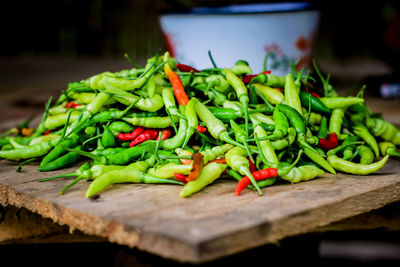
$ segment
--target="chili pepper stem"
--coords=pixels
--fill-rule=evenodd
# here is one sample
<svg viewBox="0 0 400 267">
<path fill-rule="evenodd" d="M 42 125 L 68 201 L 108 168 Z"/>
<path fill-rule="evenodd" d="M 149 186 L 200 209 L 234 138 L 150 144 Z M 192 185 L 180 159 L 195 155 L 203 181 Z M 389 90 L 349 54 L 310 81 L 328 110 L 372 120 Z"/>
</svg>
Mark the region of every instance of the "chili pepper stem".
<svg viewBox="0 0 400 267">
<path fill-rule="evenodd" d="M 243 172 L 248 176 L 252 184 L 255 188 L 260 196 L 264 195 L 263 194 L 260 188 L 257 183 L 257 182 L 252 174 L 249 170 L 244 170 Z"/>
<path fill-rule="evenodd" d="M 76 178 L 61 190 L 59 194 L 62 195 L 70 188 L 75 184 L 79 182 L 84 176 L 82 175 L 77 177 Z"/>
<path fill-rule="evenodd" d="M 21 172 L 22 170 L 22 166 L 23 166 L 38 159 L 38 157 L 33 157 L 35 158 L 28 159 L 21 163 L 17 166 L 16 172 Z"/>
<path fill-rule="evenodd" d="M 76 176 L 77 174 L 76 172 L 72 172 L 74 173 L 62 174 L 50 177 L 44 178 L 37 180 L 39 182 L 49 181 L 50 180 L 62 178 L 68 178 Z"/>
</svg>

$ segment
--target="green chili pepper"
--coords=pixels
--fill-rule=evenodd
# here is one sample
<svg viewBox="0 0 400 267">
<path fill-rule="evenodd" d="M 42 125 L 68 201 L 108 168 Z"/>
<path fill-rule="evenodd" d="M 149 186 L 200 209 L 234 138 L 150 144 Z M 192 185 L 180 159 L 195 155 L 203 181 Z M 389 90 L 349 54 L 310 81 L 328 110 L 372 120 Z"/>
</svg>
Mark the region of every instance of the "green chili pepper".
<svg viewBox="0 0 400 267">
<path fill-rule="evenodd" d="M 68 117 L 68 113 L 62 113 L 56 115 L 48 116 L 44 123 L 44 128 L 48 130 L 53 130 L 60 127 L 65 125 L 67 121 Z M 72 111 L 72 112 L 69 119 L 70 123 L 77 121 L 80 115 L 80 112 L 78 111 Z"/>
<path fill-rule="evenodd" d="M 247 88 L 244 84 L 242 80 L 229 70 L 225 68 L 223 72 L 226 78 L 229 83 L 234 89 L 237 95 L 240 102 L 243 106 L 244 107 L 245 123 L 246 126 L 245 129 L 247 136 L 249 132 L 248 129 L 248 121 L 249 117 L 248 110 L 249 98 L 247 90 Z"/>
<path fill-rule="evenodd" d="M 185 164 L 167 163 L 167 164 L 151 168 L 148 171 L 149 174 L 155 177 L 162 178 L 170 178 L 174 177 L 174 173 L 183 174 L 189 174 L 193 167 L 192 164 Z"/>
<path fill-rule="evenodd" d="M 169 114 L 172 116 L 177 116 L 181 118 L 185 118 L 179 111 L 175 103 L 175 99 L 174 94 L 172 90 L 168 88 L 164 88 L 162 92 L 163 101 L 164 101 L 165 108 L 168 114 Z"/>
<path fill-rule="evenodd" d="M 379 157 L 379 147 L 377 142 L 375 138 L 369 131 L 365 125 L 361 123 L 355 123 L 352 128 L 355 134 L 360 137 L 370 146 L 374 153 L 376 157 Z"/>
<path fill-rule="evenodd" d="M 160 146 L 161 149 L 168 150 L 172 150 L 178 147 L 181 147 L 184 141 L 185 141 L 187 129 L 188 129 L 188 124 L 187 120 L 181 119 L 180 119 L 179 123 L 179 127 L 178 131 L 174 137 L 161 141 Z"/>
<path fill-rule="evenodd" d="M 318 138 L 321 138 L 326 139 L 328 135 L 328 122 L 327 117 L 323 116 L 321 120 L 321 121 L 317 135 Z"/>
<path fill-rule="evenodd" d="M 119 133 L 125 133 L 132 132 L 134 129 L 134 127 L 130 124 L 124 121 L 113 121 L 109 126 L 109 128 L 112 132 L 115 136 L 116 135 Z"/>
<path fill-rule="evenodd" d="M 267 75 L 268 78 L 266 83 L 264 83 L 264 85 L 275 88 L 284 88 L 286 79 L 285 78 L 284 76 L 278 76 L 270 74 Z"/>
<path fill-rule="evenodd" d="M 266 138 L 273 140 L 274 139 L 280 139 L 287 135 L 287 134 L 289 127 L 289 122 L 285 114 L 278 110 L 280 109 L 276 108 L 273 113 L 273 117 L 275 124 L 275 128 L 273 133 Z"/>
<path fill-rule="evenodd" d="M 250 100 L 250 104 L 259 104 L 258 98 L 255 87 L 251 86 L 250 85 L 249 92 Z"/>
<path fill-rule="evenodd" d="M 154 64 L 148 66 L 148 67 L 145 71 L 146 74 L 137 79 L 132 80 L 130 79 L 119 78 L 114 74 L 110 72 L 106 72 L 99 74 L 93 76 L 84 81 L 84 86 L 99 90 L 103 90 L 106 83 L 118 88 L 122 90 L 133 90 L 141 87 L 154 72 L 154 70 L 152 71 Z"/>
<path fill-rule="evenodd" d="M 116 141 L 114 136 L 111 130 L 105 125 L 103 125 L 103 133 L 101 139 L 102 137 L 102 144 L 103 144 L 105 148 L 114 147 L 116 146 Z"/>
<path fill-rule="evenodd" d="M 75 147 L 78 145 L 81 140 L 80 136 L 74 134 L 57 144 L 42 160 L 40 164 L 40 168 L 46 165 L 54 160 L 58 158 L 66 152 L 67 152 L 66 148 Z M 58 141 L 60 140 L 56 139 L 58 143 Z"/>
<path fill-rule="evenodd" d="M 208 185 L 214 181 L 219 177 L 220 177 L 227 166 L 226 164 L 221 164 L 212 162 L 203 167 L 203 168 L 200 175 L 195 181 L 191 181 L 186 184 L 182 189 L 180 192 L 180 196 L 183 197 L 187 197 L 201 190 Z"/>
<path fill-rule="evenodd" d="M 230 68 L 230 70 L 233 74 L 238 75 L 248 74 L 252 74 L 252 71 L 247 62 L 243 60 L 238 60 L 232 68 Z"/>
<path fill-rule="evenodd" d="M 138 167 L 133 167 L 130 165 L 119 170 L 116 170 L 108 172 L 95 179 L 90 185 L 86 193 L 86 198 L 89 198 L 103 190 L 108 186 L 112 184 L 119 183 L 160 183 L 173 184 L 184 185 L 180 182 L 175 180 L 170 179 L 166 179 L 154 177 L 137 168 Z M 141 162 L 135 162 L 136 164 Z"/>
<path fill-rule="evenodd" d="M 40 157 L 48 153 L 55 145 L 58 141 L 58 139 L 57 139 L 49 141 L 27 146 L 23 148 L 12 149 L 10 150 L 1 150 L 0 153 L 0 158 L 8 159 L 9 160 L 18 161 L 22 159 L 27 159 L 36 157 Z"/>
<path fill-rule="evenodd" d="M 27 146 L 25 145 L 21 144 L 15 139 L 17 138 L 12 137 L 10 139 L 9 137 L 9 142 L 13 147 L 15 149 L 19 148 L 23 148 Z"/>
<path fill-rule="evenodd" d="M 308 109 L 311 105 L 311 110 L 315 112 L 326 114 L 330 114 L 331 112 L 331 110 L 318 98 L 314 96 L 309 93 L 302 90 L 301 89 L 299 95 L 301 103 L 301 104 Z"/>
<path fill-rule="evenodd" d="M 287 147 L 293 143 L 295 141 L 296 137 L 296 131 L 294 128 L 290 127 L 288 130 L 288 134 L 286 138 L 281 139 L 277 140 L 274 140 L 270 142 L 274 150 L 281 150 Z"/>
<path fill-rule="evenodd" d="M 242 143 L 245 148 L 250 159 L 254 164 L 254 160 L 251 154 L 251 152 L 246 142 L 247 136 L 245 130 L 240 127 L 234 120 L 230 120 L 230 124 L 232 129 L 233 129 L 236 141 Z"/>
<path fill-rule="evenodd" d="M 250 114 L 250 118 L 253 124 L 254 124 L 253 126 L 264 124 L 273 125 L 275 124 L 275 122 L 273 118 L 273 116 L 269 116 L 261 113 L 252 113 L 254 114 Z"/>
<path fill-rule="evenodd" d="M 150 112 L 154 112 L 160 109 L 164 106 L 163 98 L 158 94 L 154 94 L 153 96 L 145 98 L 144 97 L 140 97 L 117 88 L 112 87 L 107 84 L 106 85 L 106 93 L 114 96 L 115 99 L 123 104 L 127 105 L 132 105 L 132 104 L 137 108 L 146 111 Z"/>
<path fill-rule="evenodd" d="M 352 136 L 343 141 L 341 145 L 340 145 L 335 148 L 329 150 L 326 154 L 327 156 L 332 155 L 334 155 L 340 151 L 344 150 L 349 147 L 353 147 L 354 149 L 354 146 L 359 144 L 363 144 L 363 142 L 359 142 L 357 136 Z M 349 159 L 351 157 L 350 155 Z"/>
<path fill-rule="evenodd" d="M 253 85 L 260 94 L 265 97 L 266 100 L 270 103 L 274 105 L 281 103 L 284 99 L 284 94 L 280 91 L 276 89 L 257 83 L 253 84 Z"/>
<path fill-rule="evenodd" d="M 156 85 L 154 76 L 150 76 L 147 83 L 147 92 L 150 98 L 154 96 L 155 94 L 156 89 Z"/>
<path fill-rule="evenodd" d="M 227 102 L 227 96 L 226 96 L 220 92 L 212 88 L 208 88 L 207 84 L 203 83 L 205 84 L 201 84 L 194 87 L 194 89 L 198 90 L 204 93 L 215 105 L 219 106 L 223 105 L 226 100 Z"/>
<path fill-rule="evenodd" d="M 333 133 L 333 132 L 337 134 L 337 136 L 340 136 L 342 124 L 344 116 L 344 110 L 340 108 L 337 108 L 333 110 L 332 113 L 329 123 L 329 133 Z"/>
<path fill-rule="evenodd" d="M 235 120 L 243 117 L 243 114 L 240 109 L 226 108 L 211 107 L 207 107 L 214 115 L 217 118 L 223 121 L 228 121 L 232 119 Z"/>
<path fill-rule="evenodd" d="M 269 140 L 262 140 L 264 141 L 260 141 L 260 149 L 261 147 L 260 155 L 262 154 L 268 162 L 276 163 L 279 161 L 274 150 L 274 149 Z M 261 138 L 268 137 L 267 134 L 263 128 L 259 126 L 256 126 L 254 130 L 254 131 L 256 138 Z"/>
<path fill-rule="evenodd" d="M 83 156 L 88 157 L 94 160 L 96 164 L 115 165 L 124 165 L 134 160 L 147 153 L 151 153 L 155 151 L 156 142 L 152 140 L 148 140 L 136 146 L 130 148 L 126 148 L 117 153 L 106 154 L 105 156 L 99 155 L 92 153 L 75 149 L 66 148 L 68 151 L 77 153 Z"/>
<path fill-rule="evenodd" d="M 389 155 L 390 156 L 399 157 L 400 155 L 396 150 L 396 145 L 390 142 L 384 141 L 382 142 L 380 142 L 379 145 L 380 150 L 383 156 Z"/>
<path fill-rule="evenodd" d="M 77 127 L 81 124 L 85 123 L 88 120 L 95 114 L 99 112 L 100 110 L 111 97 L 107 94 L 102 92 L 99 92 L 91 102 L 87 105 L 86 109 L 81 112 L 79 120 L 75 121 L 75 125 L 72 126 L 70 130 L 71 132 L 74 131 L 75 127 Z"/>
<path fill-rule="evenodd" d="M 302 116 L 302 110 L 301 103 L 299 95 L 299 90 L 295 84 L 292 76 L 290 73 L 286 75 L 286 77 L 284 91 L 285 97 L 285 101 L 287 105 L 293 108 Z"/>
<path fill-rule="evenodd" d="M 400 145 L 400 130 L 395 126 L 391 123 L 381 118 L 371 118 L 367 117 L 366 121 L 366 125 L 371 132 L 374 136 L 382 138 L 383 140 L 391 142 L 396 145 Z"/>
<path fill-rule="evenodd" d="M 198 119 L 196 111 L 196 99 L 193 99 L 193 98 L 189 100 L 187 106 L 186 104 L 185 113 L 186 118 L 188 121 L 188 130 L 187 128 L 185 139 L 182 146 L 185 147 L 189 141 L 191 137 L 194 133 L 196 128 L 198 125 Z"/>
<path fill-rule="evenodd" d="M 363 164 L 369 164 L 373 162 L 374 158 L 374 154 L 371 149 L 368 146 L 362 145 L 358 147 L 358 149 L 360 157 L 360 163 Z"/>
<path fill-rule="evenodd" d="M 226 81 L 222 75 L 209 75 L 205 80 L 206 84 L 207 83 L 218 91 L 224 94 L 228 93 L 230 86 L 228 82 L 229 81 Z"/>
<path fill-rule="evenodd" d="M 196 111 L 201 121 L 205 123 L 209 133 L 211 134 L 211 136 L 218 140 L 220 140 L 231 144 L 236 146 L 243 147 L 244 149 L 244 145 L 234 140 L 230 137 L 228 132 L 225 127 L 224 123 L 217 119 L 209 109 L 203 104 L 200 101 L 196 100 Z"/>
<path fill-rule="evenodd" d="M 50 171 L 59 169 L 70 165 L 76 162 L 77 162 L 80 157 L 81 156 L 77 153 L 73 152 L 69 152 L 64 155 L 60 157 L 59 157 L 52 161 L 38 168 L 39 171 Z M 82 147 L 83 146 L 79 146 L 75 148 L 77 149 L 81 149 Z"/>
<path fill-rule="evenodd" d="M 255 123 L 249 124 L 249 130 L 250 132 L 254 131 L 255 126 L 259 125 L 260 126 L 266 131 L 269 132 L 274 131 L 275 127 L 275 125 L 257 121 L 257 123 Z M 228 132 L 230 136 L 234 135 L 234 132 L 232 128 L 230 128 L 229 127 Z M 239 124 L 239 126 L 243 129 L 245 129 L 245 125 L 243 124 Z M 248 139 L 245 141 L 249 141 Z M 251 116 L 250 117 L 251 119 Z"/>
<path fill-rule="evenodd" d="M 252 174 L 249 169 L 249 162 L 246 157 L 247 153 L 245 149 L 238 147 L 234 147 L 228 151 L 225 156 L 228 166 L 232 168 L 234 171 L 238 171 L 241 174 L 249 177 L 253 185 L 257 190 L 260 196 L 261 194 L 262 196 L 262 192 L 258 186 Z"/>
<path fill-rule="evenodd" d="M 168 117 L 150 117 L 146 118 L 140 117 L 123 117 L 122 119 L 125 121 L 130 123 L 135 126 L 141 126 L 147 128 L 166 128 L 172 126 L 171 122 L 170 117 L 166 116 Z M 172 116 L 173 122 L 178 122 L 178 118 L 174 116 L 173 117 Z"/>
<path fill-rule="evenodd" d="M 305 154 L 314 162 L 329 172 L 333 174 L 337 174 L 336 173 L 335 169 L 331 166 L 331 164 L 324 159 L 318 152 L 316 152 L 308 147 L 303 145 L 302 148 L 303 149 Z"/>
<path fill-rule="evenodd" d="M 285 115 L 289 121 L 290 125 L 295 129 L 297 133 L 306 133 L 306 126 L 305 124 L 302 116 L 297 110 L 292 107 L 285 104 L 278 104 L 277 107 L 278 110 L 285 114 Z"/>
<path fill-rule="evenodd" d="M 389 155 L 387 155 L 380 160 L 376 162 L 369 164 L 365 164 L 355 163 L 350 161 L 344 160 L 335 155 L 331 155 L 327 157 L 327 159 L 330 165 L 337 170 L 343 172 L 351 174 L 362 175 L 367 175 L 376 172 L 384 166 L 389 158 Z"/>
<path fill-rule="evenodd" d="M 330 109 L 346 108 L 353 105 L 364 102 L 364 99 L 356 97 L 320 97 L 319 99 L 324 105 Z"/>
<path fill-rule="evenodd" d="M 227 152 L 234 147 L 230 144 L 223 144 L 225 145 L 216 146 L 204 150 L 200 152 L 203 155 L 204 165 L 220 156 L 224 155 Z"/>
<path fill-rule="evenodd" d="M 292 168 L 287 174 L 281 175 L 281 178 L 288 181 L 292 183 L 297 183 L 301 181 L 304 181 L 312 179 L 325 173 L 324 172 L 324 171 L 315 166 L 311 165 L 303 165 L 305 166 L 296 167 Z"/>
</svg>

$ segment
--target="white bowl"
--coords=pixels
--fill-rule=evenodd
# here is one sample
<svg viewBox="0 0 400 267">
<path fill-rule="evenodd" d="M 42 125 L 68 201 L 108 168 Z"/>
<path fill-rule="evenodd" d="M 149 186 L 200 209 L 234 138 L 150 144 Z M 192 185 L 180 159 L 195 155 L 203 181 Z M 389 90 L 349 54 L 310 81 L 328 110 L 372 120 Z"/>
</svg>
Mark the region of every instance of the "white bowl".
<svg viewBox="0 0 400 267">
<path fill-rule="evenodd" d="M 239 58 L 248 62 L 254 73 L 262 72 L 263 63 L 266 52 L 273 52 L 268 59 L 267 67 L 274 75 L 286 75 L 290 70 L 290 64 L 292 60 L 300 62 L 299 66 L 307 66 L 311 60 L 314 42 L 319 22 L 319 11 L 313 9 L 310 3 L 297 3 L 256 4 L 248 5 L 237 5 L 214 8 L 193 8 L 187 13 L 176 13 L 164 14 L 160 16 L 160 25 L 166 39 L 169 51 L 180 63 L 189 65 L 201 69 L 213 67 L 207 52 L 210 51 L 215 62 L 218 67 L 232 67 Z"/>
</svg>

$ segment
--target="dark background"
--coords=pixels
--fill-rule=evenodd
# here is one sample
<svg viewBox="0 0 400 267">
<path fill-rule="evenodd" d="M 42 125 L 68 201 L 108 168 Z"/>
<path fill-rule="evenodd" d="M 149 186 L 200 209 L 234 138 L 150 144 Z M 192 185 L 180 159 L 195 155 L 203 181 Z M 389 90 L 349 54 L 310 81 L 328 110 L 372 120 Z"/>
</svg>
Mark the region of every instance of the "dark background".
<svg viewBox="0 0 400 267">
<path fill-rule="evenodd" d="M 174 10 L 184 10 L 194 6 L 204 5 L 215 6 L 233 3 L 266 2 L 271 1 L 224 1 L 152 0 L 139 1 L 125 0 L 65 0 L 53 1 L 49 0 L 35 1 L 20 0 L 22 1 L 3 1 L 1 11 L 2 40 L 0 44 L 0 57 L 14 57 L 38 55 L 63 56 L 75 59 L 82 57 L 106 57 L 119 58 L 125 53 L 129 53 L 133 58 L 140 57 L 146 58 L 155 54 L 158 49 L 165 49 L 165 43 L 158 22 L 158 15 L 163 12 Z M 315 56 L 321 58 L 336 59 L 342 61 L 348 61 L 358 57 L 373 57 L 386 62 L 395 68 L 399 69 L 400 32 L 399 1 L 392 0 L 372 1 L 361 1 L 331 0 L 329 1 L 313 1 L 315 7 L 321 10 L 321 23 L 316 45 Z"/>
</svg>

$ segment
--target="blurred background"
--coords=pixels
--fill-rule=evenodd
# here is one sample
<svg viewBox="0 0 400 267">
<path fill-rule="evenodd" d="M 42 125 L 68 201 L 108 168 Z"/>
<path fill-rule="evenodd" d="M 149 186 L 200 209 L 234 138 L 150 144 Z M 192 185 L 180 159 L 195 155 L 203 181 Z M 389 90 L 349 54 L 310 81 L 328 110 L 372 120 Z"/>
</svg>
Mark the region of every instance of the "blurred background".
<svg viewBox="0 0 400 267">
<path fill-rule="evenodd" d="M 45 0 L 33 1 L 3 1 L 0 19 L 2 37 L 0 44 L 0 120 L 4 129 L 14 126 L 16 119 L 26 118 L 27 112 L 39 114 L 43 111 L 43 104 L 50 95 L 57 95 L 69 82 L 83 79 L 91 75 L 108 70 L 115 71 L 132 67 L 122 56 L 127 52 L 137 63 L 142 64 L 159 50 L 168 48 L 158 20 L 160 14 L 173 11 L 185 11 L 195 6 L 217 6 L 233 4 L 280 2 L 278 1 L 234 1 L 144 0 L 140 1 L 126 0 Z M 357 86 L 374 76 L 400 83 L 398 76 L 400 69 L 400 1 L 391 0 L 371 1 L 327 0 L 329 1 L 311 1 L 316 9 L 320 10 L 320 20 L 313 55 L 321 65 L 323 71 L 332 75 L 333 82 L 341 89 Z M 322 244 L 320 236 L 306 240 L 302 237 L 295 242 L 289 240 L 284 252 L 291 255 L 305 244 L 311 244 L 311 257 L 318 257 L 318 247 L 331 262 L 339 263 L 350 258 L 364 266 L 368 263 L 363 256 L 371 255 L 372 261 L 387 256 L 393 265 L 399 264 L 400 247 L 398 243 L 398 235 L 384 234 L 377 232 L 357 232 L 353 235 L 335 234 L 325 236 L 329 241 Z M 29 253 L 37 262 L 51 264 L 45 255 L 49 247 L 29 246 L 0 247 L 4 256 L 17 255 L 22 252 Z M 372 246 L 365 250 L 356 250 L 349 257 L 336 241 L 349 239 L 363 240 Z M 109 251 L 109 245 L 100 246 L 87 244 L 78 247 L 82 251 L 86 251 L 94 257 L 97 251 Z M 399 123 L 398 106 L 386 107 L 392 109 L 387 119 Z M 387 252 L 378 253 L 375 241 L 382 242 L 389 246 Z M 112 247 L 112 255 L 131 254 L 124 249 Z M 76 247 L 64 245 L 60 248 L 66 253 L 77 249 Z M 374 94 L 374 83 L 370 83 L 369 93 Z M 242 257 L 256 256 L 254 251 Z M 371 251 L 376 251 L 377 259 L 372 256 Z M 378 102 L 384 106 L 386 102 Z"/>
<path fill-rule="evenodd" d="M 1 24 L 3 37 L 0 43 L 0 57 L 15 58 L 27 56 L 51 56 L 64 57 L 77 60 L 83 57 L 88 58 L 113 58 L 120 59 L 125 52 L 136 58 L 142 60 L 153 55 L 160 49 L 165 49 L 166 45 L 160 27 L 158 19 L 159 14 L 172 11 L 184 11 L 195 6 L 216 6 L 232 4 L 280 2 L 278 1 L 249 1 L 237 0 L 223 1 L 197 0 L 193 1 L 185 0 L 148 0 L 144 1 L 120 0 L 65 0 L 53 1 L 49 0 L 35 1 L 20 0 L 22 1 L 6 1 L 2 8 Z M 345 62 L 362 57 L 371 57 L 385 62 L 395 69 L 399 69 L 400 31 L 399 1 L 391 0 L 374 1 L 367 4 L 361 4 L 356 1 L 336 0 L 338 1 L 311 1 L 321 12 L 320 26 L 316 41 L 315 56 L 319 59 L 337 60 Z"/>
<path fill-rule="evenodd" d="M 2 8 L 1 24 L 3 36 L 0 46 L 0 56 L 5 57 L 36 56 L 62 56 L 74 59 L 82 57 L 104 57 L 121 58 L 123 53 L 128 53 L 135 58 L 139 57 L 146 58 L 155 54 L 157 50 L 166 48 L 164 39 L 158 21 L 158 15 L 165 12 L 174 11 L 183 11 L 195 6 L 217 6 L 231 4 L 280 2 L 278 1 L 249 1 L 237 0 L 223 1 L 197 0 L 193 1 L 185 0 L 148 0 L 144 1 L 120 0 L 65 0 L 53 1 L 49 0 L 33 1 L 23 0 L 19 1 L 5 1 Z M 347 61 L 359 57 L 373 57 L 384 61 L 396 68 L 399 66 L 400 38 L 400 30 L 399 1 L 391 0 L 374 1 L 367 4 L 361 4 L 356 1 L 337 0 L 333 1 L 311 1 L 321 12 L 320 30 L 316 44 L 315 55 L 319 58 L 336 59 L 342 61 Z"/>
</svg>

